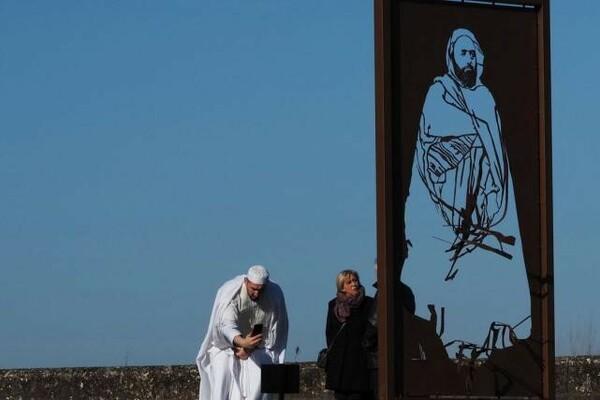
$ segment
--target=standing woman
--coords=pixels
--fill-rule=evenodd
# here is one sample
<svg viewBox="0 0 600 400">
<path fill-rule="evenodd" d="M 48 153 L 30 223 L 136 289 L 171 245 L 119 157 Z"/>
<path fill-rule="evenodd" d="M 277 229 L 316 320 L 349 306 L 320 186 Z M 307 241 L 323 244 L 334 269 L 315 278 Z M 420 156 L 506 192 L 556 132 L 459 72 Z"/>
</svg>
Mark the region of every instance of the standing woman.
<svg viewBox="0 0 600 400">
<path fill-rule="evenodd" d="M 329 301 L 326 328 L 326 337 L 329 350 L 326 372 L 326 389 L 334 390 L 334 399 L 339 400 L 369 400 L 373 398 L 369 383 L 368 358 L 367 353 L 362 344 L 362 340 L 366 329 L 370 310 L 373 302 L 373 298 L 365 295 L 365 290 L 360 281 L 358 272 L 351 270 L 344 270 L 339 273 L 336 280 L 337 294 L 335 298 Z"/>
</svg>

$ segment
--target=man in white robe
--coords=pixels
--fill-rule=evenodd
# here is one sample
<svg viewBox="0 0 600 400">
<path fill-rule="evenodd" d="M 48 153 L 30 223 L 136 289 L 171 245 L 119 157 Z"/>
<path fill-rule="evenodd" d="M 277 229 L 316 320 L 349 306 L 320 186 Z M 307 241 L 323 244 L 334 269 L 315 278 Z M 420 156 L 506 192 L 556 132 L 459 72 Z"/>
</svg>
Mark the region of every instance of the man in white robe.
<svg viewBox="0 0 600 400">
<path fill-rule="evenodd" d="M 240 275 L 224 283 L 217 293 L 213 307 L 207 332 L 196 359 L 200 375 L 200 400 L 248 400 L 268 399 L 269 395 L 261 394 L 261 365 L 283 363 L 287 344 L 288 328 L 288 317 L 283 293 L 279 285 L 270 280 L 268 271 L 262 266 L 257 265 L 250 267 L 247 275 Z M 263 324 L 262 333 L 251 335 L 255 324 Z"/>
</svg>

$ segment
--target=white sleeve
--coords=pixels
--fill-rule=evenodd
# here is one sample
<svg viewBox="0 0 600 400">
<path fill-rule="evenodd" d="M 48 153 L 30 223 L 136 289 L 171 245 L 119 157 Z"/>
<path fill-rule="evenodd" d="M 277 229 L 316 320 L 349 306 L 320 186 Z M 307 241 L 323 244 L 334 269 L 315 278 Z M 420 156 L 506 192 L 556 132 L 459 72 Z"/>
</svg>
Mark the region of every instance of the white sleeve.
<svg viewBox="0 0 600 400">
<path fill-rule="evenodd" d="M 220 325 L 220 329 L 223 335 L 233 347 L 233 340 L 236 336 L 241 335 L 241 332 L 238 325 L 238 313 L 234 301 L 232 301 L 226 308 L 223 314 Z"/>
</svg>

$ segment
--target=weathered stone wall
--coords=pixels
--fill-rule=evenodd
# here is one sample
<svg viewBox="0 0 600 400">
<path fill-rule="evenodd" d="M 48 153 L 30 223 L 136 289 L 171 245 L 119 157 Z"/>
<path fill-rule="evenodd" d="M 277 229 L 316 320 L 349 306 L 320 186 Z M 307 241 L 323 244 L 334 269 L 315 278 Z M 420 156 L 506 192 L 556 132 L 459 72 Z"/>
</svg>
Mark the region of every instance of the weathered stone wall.
<svg viewBox="0 0 600 400">
<path fill-rule="evenodd" d="M 181 366 L 77 368 L 0 370 L 0 400 L 44 400 L 48 399 L 97 400 L 122 400 L 149 399 L 178 400 L 197 399 L 199 378 L 195 365 Z M 557 359 L 556 368 L 556 397 L 563 400 L 572 399 L 600 400 L 600 357 L 575 357 Z M 331 393 L 324 390 L 324 374 L 313 363 L 302 363 L 300 380 L 301 384 L 301 394 L 286 394 L 285 399 L 295 400 L 332 399 Z"/>
<path fill-rule="evenodd" d="M 187 366 L 115 367 L 83 368 L 29 369 L 0 370 L 0 400 L 44 400 L 48 399 L 97 400 L 151 400 L 188 400 L 198 399 L 199 375 L 195 365 Z M 303 363 L 300 369 L 301 394 L 285 394 L 286 399 L 294 400 L 317 399 L 333 399 L 331 395 L 324 390 L 324 374 L 313 363 Z"/>
<path fill-rule="evenodd" d="M 556 389 L 557 397 L 573 399 L 581 398 L 592 399 L 596 400 L 600 399 L 600 356 L 595 356 L 591 357 L 568 357 L 556 359 Z"/>
</svg>

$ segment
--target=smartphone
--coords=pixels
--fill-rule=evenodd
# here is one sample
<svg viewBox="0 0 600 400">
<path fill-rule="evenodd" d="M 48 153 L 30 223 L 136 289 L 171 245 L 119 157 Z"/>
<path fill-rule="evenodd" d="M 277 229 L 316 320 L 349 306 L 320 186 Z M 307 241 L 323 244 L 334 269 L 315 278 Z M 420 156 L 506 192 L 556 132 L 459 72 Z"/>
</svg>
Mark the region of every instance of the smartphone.
<svg viewBox="0 0 600 400">
<path fill-rule="evenodd" d="M 263 324 L 255 324 L 252 331 L 251 336 L 255 336 L 259 334 L 262 334 L 263 326 Z"/>
</svg>

